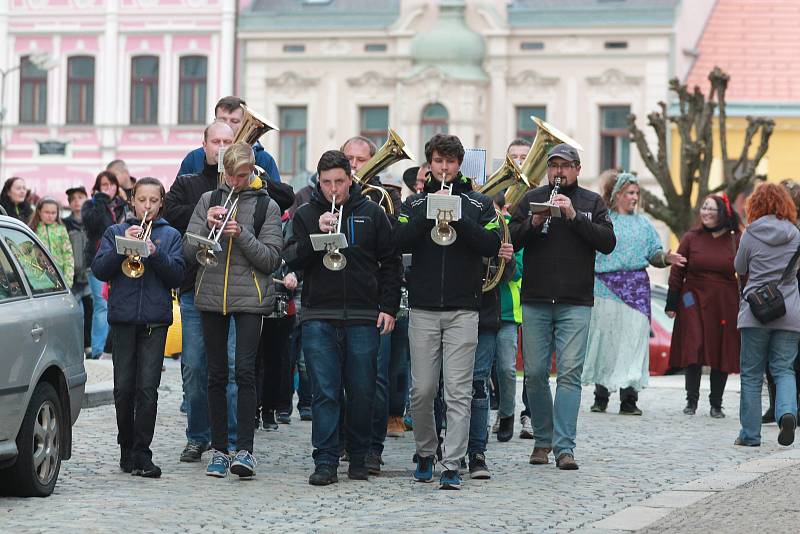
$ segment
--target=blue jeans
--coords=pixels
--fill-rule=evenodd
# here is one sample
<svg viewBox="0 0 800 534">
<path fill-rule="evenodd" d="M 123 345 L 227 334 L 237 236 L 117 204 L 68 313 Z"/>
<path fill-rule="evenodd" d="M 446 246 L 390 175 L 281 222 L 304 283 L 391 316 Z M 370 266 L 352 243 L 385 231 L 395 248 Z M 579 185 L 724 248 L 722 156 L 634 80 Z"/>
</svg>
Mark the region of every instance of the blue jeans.
<svg viewBox="0 0 800 534">
<path fill-rule="evenodd" d="M 556 458 L 563 453 L 574 453 L 577 421 L 581 398 L 581 379 L 587 344 L 591 307 L 562 304 L 532 304 L 524 303 L 522 307 L 523 317 L 523 353 L 528 397 L 532 414 L 535 448 L 552 448 Z M 549 383 L 552 354 L 550 348 L 554 344 L 556 353 L 557 383 L 554 403 Z"/>
<path fill-rule="evenodd" d="M 375 396 L 374 400 L 370 451 L 379 455 L 383 452 L 389 415 L 402 416 L 408 389 L 407 380 L 409 355 L 408 336 L 408 318 L 396 320 L 394 331 L 388 334 L 380 336 L 380 344 L 378 354 Z"/>
<path fill-rule="evenodd" d="M 518 326 L 515 322 L 503 321 L 496 335 L 497 346 L 496 351 L 496 366 L 499 394 L 498 417 L 514 417 L 516 389 L 516 366 L 517 356 Z"/>
<path fill-rule="evenodd" d="M 186 436 L 189 443 L 208 444 L 211 440 L 211 436 L 208 405 L 208 372 L 200 311 L 194 306 L 194 293 L 190 291 L 180 293 L 180 304 L 182 331 L 182 351 L 181 355 L 183 390 L 187 406 L 187 421 Z M 237 392 L 235 380 L 235 327 L 231 324 L 228 340 L 229 370 L 229 381 L 227 389 L 229 444 L 235 448 L 236 440 L 236 422 Z"/>
<path fill-rule="evenodd" d="M 799 332 L 761 328 L 742 328 L 740 332 L 741 338 L 740 361 L 741 371 L 740 420 L 741 428 L 739 437 L 746 444 L 752 445 L 761 443 L 761 393 L 764 373 L 767 363 L 774 380 L 776 389 L 775 402 L 775 419 L 778 423 L 783 415 L 790 414 L 796 417 L 797 411 L 797 392 L 793 365 L 798 353 Z"/>
<path fill-rule="evenodd" d="M 107 320 L 107 302 L 102 295 L 103 282 L 94 277 L 92 273 L 88 272 L 88 279 L 91 291 L 93 309 L 92 314 L 92 326 L 91 339 L 92 357 L 96 359 L 102 354 L 109 331 L 109 326 Z"/>
<path fill-rule="evenodd" d="M 476 453 L 485 453 L 488 439 L 489 393 L 489 379 L 497 348 L 497 332 L 493 330 L 479 330 L 473 373 L 471 411 L 468 446 L 467 451 L 468 455 Z"/>
<path fill-rule="evenodd" d="M 345 424 L 346 448 L 352 465 L 363 465 L 364 458 L 369 448 L 372 422 L 372 409 L 375 393 L 377 358 L 380 337 L 377 329 L 374 325 L 335 326 L 328 321 L 310 320 L 302 323 L 303 348 L 307 367 L 310 372 L 313 392 L 312 413 L 312 436 L 314 465 L 339 465 L 339 421 L 341 409 L 340 398 L 343 384 L 346 394 L 346 420 Z"/>
</svg>

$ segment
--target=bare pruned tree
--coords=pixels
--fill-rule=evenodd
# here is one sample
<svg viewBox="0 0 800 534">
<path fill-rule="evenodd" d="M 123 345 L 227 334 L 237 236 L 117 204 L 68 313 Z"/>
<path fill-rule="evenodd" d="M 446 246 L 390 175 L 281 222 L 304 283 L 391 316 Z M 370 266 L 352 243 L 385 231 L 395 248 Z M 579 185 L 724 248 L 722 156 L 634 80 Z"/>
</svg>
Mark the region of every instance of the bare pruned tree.
<svg viewBox="0 0 800 534">
<path fill-rule="evenodd" d="M 648 145 L 643 132 L 636 125 L 636 115 L 628 116 L 630 138 L 635 144 L 642 159 L 661 187 L 664 195 L 664 200 L 646 190 L 642 190 L 642 203 L 645 210 L 655 218 L 664 222 L 679 238 L 689 229 L 695 220 L 706 195 L 725 191 L 732 199 L 751 186 L 756 178 L 756 168 L 767 151 L 770 137 L 774 128 L 774 121 L 769 118 L 748 116 L 743 147 L 736 162 L 728 159 L 726 102 L 725 97 L 729 76 L 716 66 L 709 74 L 710 90 L 707 99 L 698 86 L 691 91 L 675 77 L 669 81 L 669 88 L 678 96 L 678 115 L 668 115 L 667 104 L 662 101 L 658 103 L 660 110 L 650 113 L 647 118 L 656 135 L 657 149 L 655 155 Z M 713 132 L 715 113 L 717 109 L 719 142 L 724 172 L 722 184 L 712 188 L 709 184 L 714 145 Z M 677 180 L 674 179 L 669 165 L 667 150 L 671 123 L 676 126 L 680 139 L 680 161 Z M 749 157 L 751 145 L 760 133 L 759 142 L 753 158 Z"/>
</svg>

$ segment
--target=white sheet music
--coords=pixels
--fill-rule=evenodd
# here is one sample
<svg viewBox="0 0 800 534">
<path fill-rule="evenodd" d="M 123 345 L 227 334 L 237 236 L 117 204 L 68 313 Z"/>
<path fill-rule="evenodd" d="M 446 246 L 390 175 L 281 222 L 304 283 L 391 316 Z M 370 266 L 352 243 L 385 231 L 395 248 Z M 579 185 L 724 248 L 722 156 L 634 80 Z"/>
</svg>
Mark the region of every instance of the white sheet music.
<svg viewBox="0 0 800 534">
<path fill-rule="evenodd" d="M 441 211 L 445 214 L 448 221 L 458 221 L 461 217 L 461 198 L 457 195 L 450 195 L 430 193 L 427 196 L 427 210 L 426 215 L 428 219 L 437 220 Z"/>
</svg>

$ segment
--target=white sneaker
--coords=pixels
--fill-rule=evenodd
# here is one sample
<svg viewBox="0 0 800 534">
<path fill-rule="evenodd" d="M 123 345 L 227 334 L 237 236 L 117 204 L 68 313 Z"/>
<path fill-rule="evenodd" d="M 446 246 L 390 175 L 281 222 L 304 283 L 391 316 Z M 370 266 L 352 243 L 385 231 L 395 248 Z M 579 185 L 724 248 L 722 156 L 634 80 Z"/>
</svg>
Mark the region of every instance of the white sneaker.
<svg viewBox="0 0 800 534">
<path fill-rule="evenodd" d="M 530 416 L 522 415 L 520 418 L 520 422 L 522 427 L 519 436 L 522 439 L 533 439 L 533 433 Z"/>
<path fill-rule="evenodd" d="M 494 434 L 497 434 L 499 429 L 500 421 L 499 415 L 495 420 L 491 428 L 491 432 Z"/>
</svg>

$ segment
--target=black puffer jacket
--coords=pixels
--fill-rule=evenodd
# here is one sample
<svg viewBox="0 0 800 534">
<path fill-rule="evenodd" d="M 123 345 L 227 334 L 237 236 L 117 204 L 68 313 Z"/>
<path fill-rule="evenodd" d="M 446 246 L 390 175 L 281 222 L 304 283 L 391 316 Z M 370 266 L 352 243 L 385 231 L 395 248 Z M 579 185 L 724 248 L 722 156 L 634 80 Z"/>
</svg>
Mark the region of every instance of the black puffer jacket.
<svg viewBox="0 0 800 534">
<path fill-rule="evenodd" d="M 497 229 L 496 214 L 490 198 L 473 190 L 470 180 L 460 174 L 454 181 L 451 194 L 461 196 L 461 220 L 450 223 L 457 233 L 457 240 L 449 246 L 440 246 L 433 242 L 429 234 L 436 222 L 427 218 L 427 194 L 437 192 L 442 183 L 429 175 L 423 192 L 408 197 L 402 205 L 394 233 L 395 239 L 402 252 L 412 252 L 412 263 L 408 283 L 410 307 L 432 310 L 479 309 L 481 304 L 481 289 L 484 272 L 483 257 L 491 257 L 497 254 L 501 240 Z"/>
<path fill-rule="evenodd" d="M 541 226 L 533 228 L 531 223 L 530 202 L 545 203 L 550 199 L 551 185 L 543 186 L 527 193 L 517 205 L 509 225 L 512 240 L 516 250 L 524 248 L 521 302 L 559 303 L 588 306 L 593 306 L 595 252 L 610 254 L 616 246 L 616 240 L 605 202 L 595 193 L 575 185 L 568 187 L 562 187 L 559 192 L 570 198 L 578 215 L 571 221 L 564 217 L 552 218 L 548 237 L 542 237 Z"/>
</svg>

